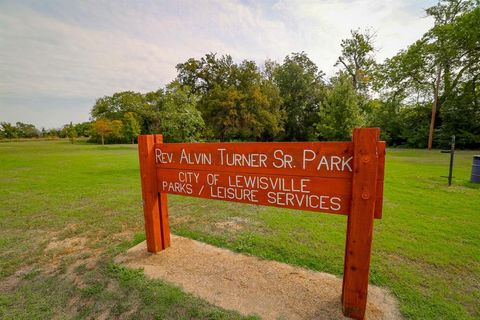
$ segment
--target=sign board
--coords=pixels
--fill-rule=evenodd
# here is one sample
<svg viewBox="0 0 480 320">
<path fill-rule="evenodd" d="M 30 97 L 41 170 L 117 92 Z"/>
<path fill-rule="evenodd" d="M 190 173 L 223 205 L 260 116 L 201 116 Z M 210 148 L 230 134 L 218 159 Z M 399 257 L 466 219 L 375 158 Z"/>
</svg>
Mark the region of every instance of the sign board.
<svg viewBox="0 0 480 320">
<path fill-rule="evenodd" d="M 378 140 L 379 129 L 354 129 L 353 142 L 298 142 L 240 143 L 164 143 L 161 135 L 138 136 L 148 251 L 155 253 L 168 247 L 170 242 L 166 193 L 189 196 L 328 213 L 348 215 L 343 295 L 344 314 L 359 319 L 365 311 L 373 222 L 373 218 L 381 218 L 383 191 L 385 143 Z"/>
<path fill-rule="evenodd" d="M 270 143 L 185 143 L 155 144 L 154 150 L 159 192 L 263 205 L 340 214 L 349 214 L 351 201 L 353 168 L 353 142 L 291 142 L 281 143 L 274 142 Z M 377 217 L 381 212 L 381 200 L 382 194 L 377 192 Z M 377 178 L 377 188 L 382 189 L 383 175 Z M 383 144 L 379 142 L 381 150 Z"/>
</svg>

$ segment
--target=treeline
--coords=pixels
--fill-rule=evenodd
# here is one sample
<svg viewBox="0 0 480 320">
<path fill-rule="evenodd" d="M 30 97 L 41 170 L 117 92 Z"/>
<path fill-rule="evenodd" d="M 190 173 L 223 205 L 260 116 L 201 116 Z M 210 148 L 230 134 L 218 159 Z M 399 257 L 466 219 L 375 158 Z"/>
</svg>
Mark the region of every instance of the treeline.
<svg viewBox="0 0 480 320">
<path fill-rule="evenodd" d="M 12 124 L 8 122 L 0 122 L 0 139 L 5 139 L 9 140 L 16 139 L 44 138 L 46 139 L 65 138 L 69 138 L 73 140 L 79 137 L 87 138 L 91 136 L 91 129 L 92 123 L 88 122 L 73 124 L 71 123 L 60 128 L 44 129 L 46 128 L 39 129 L 34 126 L 36 125 L 20 122 L 16 122 L 16 124 Z"/>
<path fill-rule="evenodd" d="M 37 138 L 43 136 L 42 132 L 36 128 L 33 124 L 30 124 L 19 122 L 13 125 L 7 122 L 0 122 L 0 138 L 6 139 L 21 138 Z M 45 137 L 48 133 L 44 130 Z"/>
<path fill-rule="evenodd" d="M 177 65 L 177 76 L 169 85 L 154 92 L 140 93 L 129 91 L 116 93 L 97 100 L 91 111 L 92 121 L 82 125 L 78 132 L 69 131 L 79 136 L 85 134 L 94 142 L 133 142 L 137 134 L 162 133 L 166 141 L 288 141 L 349 140 L 353 127 L 364 126 L 376 126 L 381 128 L 383 137 L 390 146 L 427 147 L 431 127 L 434 147 L 447 147 L 452 135 L 456 135 L 457 146 L 465 148 L 480 148 L 480 134 L 479 82 L 480 74 L 480 9 L 477 1 L 449 0 L 427 9 L 426 14 L 434 18 L 436 25 L 420 39 L 393 57 L 380 62 L 375 59 L 375 36 L 370 30 L 352 30 L 350 38 L 342 40 L 340 54 L 336 63 L 337 70 L 334 76 L 328 78 L 304 52 L 289 54 L 281 63 L 269 60 L 259 66 L 253 61 L 234 62 L 230 55 L 219 56 L 212 53 L 198 59 L 192 58 Z"/>
</svg>

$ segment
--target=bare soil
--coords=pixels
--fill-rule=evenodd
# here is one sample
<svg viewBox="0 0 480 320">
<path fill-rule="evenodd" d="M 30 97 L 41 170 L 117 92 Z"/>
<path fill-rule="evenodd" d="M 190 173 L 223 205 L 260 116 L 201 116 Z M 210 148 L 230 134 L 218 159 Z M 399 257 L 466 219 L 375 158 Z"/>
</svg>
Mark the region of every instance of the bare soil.
<svg viewBox="0 0 480 320">
<path fill-rule="evenodd" d="M 172 235 L 172 246 L 158 254 L 149 254 L 144 241 L 116 258 L 116 262 L 132 268 L 142 268 L 148 277 L 161 279 L 179 286 L 185 291 L 195 295 L 213 304 L 226 309 L 235 310 L 245 315 L 255 314 L 264 319 L 344 319 L 340 302 L 342 279 L 330 274 L 313 271 L 273 261 L 269 261 L 250 256 L 239 254 L 186 238 Z M 396 300 L 386 289 L 370 285 L 367 306 L 366 319 L 402 319 Z"/>
</svg>

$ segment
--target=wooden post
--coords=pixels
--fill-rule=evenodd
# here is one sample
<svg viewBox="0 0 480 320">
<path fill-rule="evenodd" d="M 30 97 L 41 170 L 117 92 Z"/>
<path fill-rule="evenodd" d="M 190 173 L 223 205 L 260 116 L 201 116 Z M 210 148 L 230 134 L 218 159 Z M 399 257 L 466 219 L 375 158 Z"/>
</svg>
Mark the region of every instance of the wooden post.
<svg viewBox="0 0 480 320">
<path fill-rule="evenodd" d="M 167 193 L 160 192 L 158 195 L 160 203 L 160 216 L 161 230 L 162 242 L 163 244 L 162 249 L 166 249 L 166 248 L 170 247 L 170 230 L 169 225 L 168 212 Z M 156 135 L 156 143 L 163 143 L 163 135 Z M 155 182 L 157 182 L 156 167 L 155 169 Z"/>
<path fill-rule="evenodd" d="M 364 319 L 367 300 L 368 282 L 371 250 L 375 204 L 377 196 L 376 192 L 377 182 L 379 128 L 360 128 L 353 130 L 354 155 L 351 209 L 348 218 L 343 281 L 342 295 L 343 315 L 356 319 Z"/>
<path fill-rule="evenodd" d="M 155 143 L 163 143 L 163 139 L 162 135 L 140 135 L 138 138 L 138 143 L 140 166 L 143 204 L 144 213 L 147 248 L 148 252 L 156 253 L 170 246 L 170 235 L 168 217 L 167 197 L 165 193 L 159 194 L 157 184 L 157 179 L 155 161 Z"/>
</svg>

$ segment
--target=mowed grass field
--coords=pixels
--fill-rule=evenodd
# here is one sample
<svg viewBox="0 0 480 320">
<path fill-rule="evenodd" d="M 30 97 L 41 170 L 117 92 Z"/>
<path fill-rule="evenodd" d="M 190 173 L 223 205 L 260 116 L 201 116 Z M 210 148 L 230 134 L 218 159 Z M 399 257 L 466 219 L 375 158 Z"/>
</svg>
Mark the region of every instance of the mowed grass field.
<svg viewBox="0 0 480 320">
<path fill-rule="evenodd" d="M 64 141 L 0 142 L 0 319 L 95 318 L 154 319 L 244 319 L 238 313 L 220 309 L 183 292 L 173 285 L 146 279 L 139 270 L 130 270 L 112 264 L 113 257 L 144 239 L 137 145 L 102 146 L 70 143 Z M 399 300 L 401 311 L 408 319 L 480 319 L 480 186 L 469 182 L 473 152 L 463 151 L 457 153 L 454 171 L 454 185 L 450 188 L 442 176 L 448 173 L 448 155 L 434 151 L 389 149 L 387 153 L 384 210 L 383 219 L 375 222 L 374 238 L 370 279 L 371 283 L 389 288 Z M 171 227 L 174 233 L 237 251 L 341 276 L 343 269 L 346 217 L 175 196 L 169 196 Z"/>
</svg>

